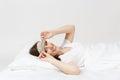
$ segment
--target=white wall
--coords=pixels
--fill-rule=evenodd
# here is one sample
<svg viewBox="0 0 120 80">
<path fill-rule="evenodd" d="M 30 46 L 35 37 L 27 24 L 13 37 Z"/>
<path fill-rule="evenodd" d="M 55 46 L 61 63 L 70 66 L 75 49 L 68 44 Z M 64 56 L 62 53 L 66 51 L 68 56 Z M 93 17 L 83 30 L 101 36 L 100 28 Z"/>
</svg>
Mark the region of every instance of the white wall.
<svg viewBox="0 0 120 80">
<path fill-rule="evenodd" d="M 120 41 L 120 4 L 120 0 L 0 0 L 0 37 L 1 35 L 0 42 L 0 70 L 4 69 L 14 58 L 28 41 L 37 40 L 39 39 L 39 35 L 42 30 L 56 28 L 65 24 L 75 24 L 76 26 L 76 30 L 75 41 L 80 41 L 85 43 L 88 42 L 100 42 L 98 41 L 109 42 Z M 59 38 L 65 36 L 63 35 L 58 35 L 61 37 L 54 37 L 58 42 Z"/>
</svg>

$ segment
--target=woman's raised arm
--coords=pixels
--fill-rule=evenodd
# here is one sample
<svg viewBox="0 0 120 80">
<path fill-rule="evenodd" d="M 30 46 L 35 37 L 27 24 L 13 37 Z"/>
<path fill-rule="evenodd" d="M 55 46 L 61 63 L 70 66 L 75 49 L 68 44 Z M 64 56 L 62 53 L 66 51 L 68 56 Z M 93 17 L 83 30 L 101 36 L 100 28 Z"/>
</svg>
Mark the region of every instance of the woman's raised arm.
<svg viewBox="0 0 120 80">
<path fill-rule="evenodd" d="M 65 38 L 67 40 L 71 41 L 72 42 L 74 38 L 75 28 L 75 26 L 73 25 L 65 25 L 63 26 L 62 26 L 54 30 L 53 31 L 55 35 L 57 34 L 66 33 Z"/>
<path fill-rule="evenodd" d="M 47 31 L 43 31 L 41 34 L 41 37 L 47 39 L 53 37 L 55 35 L 65 33 L 66 35 L 65 34 L 65 39 L 71 41 L 72 42 L 74 38 L 75 28 L 75 26 L 73 25 L 65 25 L 63 26 L 62 26 L 58 28 L 51 30 Z"/>
</svg>

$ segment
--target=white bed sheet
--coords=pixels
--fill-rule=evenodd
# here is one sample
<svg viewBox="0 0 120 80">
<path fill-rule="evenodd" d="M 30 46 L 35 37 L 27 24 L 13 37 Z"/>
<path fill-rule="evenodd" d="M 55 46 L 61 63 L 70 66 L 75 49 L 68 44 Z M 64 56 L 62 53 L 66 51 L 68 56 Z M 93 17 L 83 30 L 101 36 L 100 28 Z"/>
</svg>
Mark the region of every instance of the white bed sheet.
<svg viewBox="0 0 120 80">
<path fill-rule="evenodd" d="M 99 71 L 91 71 L 84 69 L 82 69 L 80 75 L 67 75 L 58 71 L 54 70 L 48 70 L 42 69 L 38 71 L 28 70 L 22 70 L 12 71 L 8 69 L 7 69 L 0 73 L 0 80 L 120 80 L 120 69 L 116 68 L 116 69 L 103 70 Z"/>
<path fill-rule="evenodd" d="M 109 45 L 103 44 L 99 44 L 87 46 L 87 48 L 85 52 L 90 55 L 85 57 L 87 58 L 85 63 L 86 65 L 87 66 L 81 69 L 80 68 L 81 72 L 80 75 L 68 75 L 61 72 L 53 66 L 50 64 L 46 63 L 42 63 L 40 62 L 35 58 L 29 55 L 28 54 L 28 47 L 29 49 L 32 44 L 31 44 L 22 50 L 20 54 L 15 58 L 15 61 L 10 64 L 6 69 L 1 72 L 0 73 L 0 80 L 120 80 L 120 43 L 110 44 Z M 33 67 L 34 66 L 36 67 Z"/>
</svg>

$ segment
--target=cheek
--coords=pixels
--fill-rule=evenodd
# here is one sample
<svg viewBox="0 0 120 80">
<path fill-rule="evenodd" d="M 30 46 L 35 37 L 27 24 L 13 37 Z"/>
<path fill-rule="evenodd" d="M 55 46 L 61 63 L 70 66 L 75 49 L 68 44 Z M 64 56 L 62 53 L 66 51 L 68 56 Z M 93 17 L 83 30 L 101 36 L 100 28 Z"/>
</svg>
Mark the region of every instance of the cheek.
<svg viewBox="0 0 120 80">
<path fill-rule="evenodd" d="M 49 54 L 52 53 L 52 52 L 49 48 L 47 51 Z"/>
<path fill-rule="evenodd" d="M 59 52 L 60 48 L 59 50 L 59 47 L 57 47 L 56 52 Z"/>
<path fill-rule="evenodd" d="M 51 56 L 55 56 L 57 53 L 58 52 L 52 52 L 52 51 L 47 54 L 50 54 Z"/>
<path fill-rule="evenodd" d="M 49 49 L 47 52 L 49 54 L 53 56 L 55 54 L 52 52 L 53 51 Z"/>
<path fill-rule="evenodd" d="M 59 50 L 58 46 L 56 50 L 54 53 L 55 54 L 59 53 L 60 48 Z"/>
</svg>

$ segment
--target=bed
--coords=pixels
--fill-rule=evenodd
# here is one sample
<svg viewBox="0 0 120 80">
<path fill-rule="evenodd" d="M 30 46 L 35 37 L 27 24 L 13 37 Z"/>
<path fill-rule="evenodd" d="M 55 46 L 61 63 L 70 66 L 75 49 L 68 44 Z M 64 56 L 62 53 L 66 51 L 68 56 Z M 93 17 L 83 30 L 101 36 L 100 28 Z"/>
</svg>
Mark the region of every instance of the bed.
<svg viewBox="0 0 120 80">
<path fill-rule="evenodd" d="M 86 54 L 90 54 L 85 56 L 87 57 L 86 58 L 85 63 L 86 67 L 84 67 L 80 68 L 81 72 L 80 71 L 80 75 L 69 75 L 65 74 L 60 71 L 54 66 L 51 64 L 47 62 L 39 61 L 36 57 L 29 55 L 29 49 L 33 44 L 33 42 L 29 42 L 21 52 L 15 57 L 14 61 L 9 64 L 8 67 L 1 72 L 0 73 L 0 80 L 120 80 L 120 42 L 112 43 L 107 43 L 109 44 L 102 43 L 92 44 L 84 45 L 80 43 L 79 45 L 81 45 L 84 50 Z"/>
</svg>

